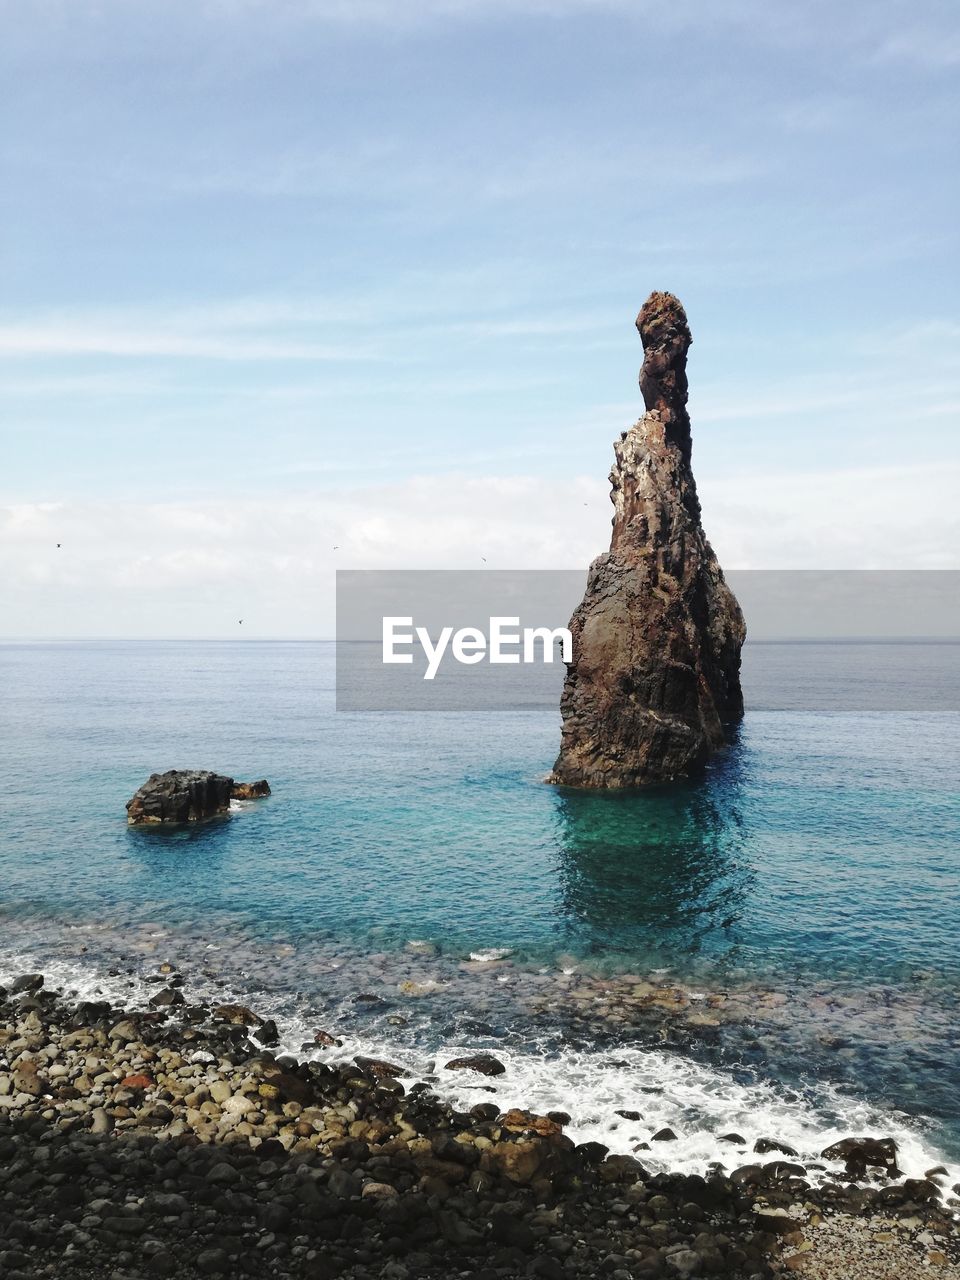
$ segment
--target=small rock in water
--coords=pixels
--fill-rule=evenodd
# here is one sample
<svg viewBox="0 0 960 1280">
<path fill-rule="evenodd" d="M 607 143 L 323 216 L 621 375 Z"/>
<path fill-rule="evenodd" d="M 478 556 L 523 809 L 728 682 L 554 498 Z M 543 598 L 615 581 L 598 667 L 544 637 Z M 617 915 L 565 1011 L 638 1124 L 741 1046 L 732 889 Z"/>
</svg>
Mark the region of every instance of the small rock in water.
<svg viewBox="0 0 960 1280">
<path fill-rule="evenodd" d="M 430 994 L 442 988 L 444 984 L 432 979 L 421 981 L 406 979 L 399 984 L 399 991 L 404 995 L 410 997 L 416 997 Z"/>
<path fill-rule="evenodd" d="M 756 1154 L 763 1154 L 776 1152 L 790 1156 L 795 1157 L 799 1154 L 796 1149 L 787 1144 L 775 1139 L 760 1137 L 755 1143 L 753 1149 Z"/>
<path fill-rule="evenodd" d="M 214 1017 L 230 1023 L 232 1025 L 252 1027 L 261 1025 L 263 1021 L 259 1016 L 243 1005 L 237 1004 L 225 1004 L 215 1007 L 212 1012 Z"/>
<path fill-rule="evenodd" d="M 446 1063 L 445 1070 L 470 1070 L 486 1076 L 498 1076 L 505 1073 L 506 1067 L 497 1059 L 489 1054 L 482 1053 L 474 1055 L 456 1058 Z"/>
<path fill-rule="evenodd" d="M 182 1005 L 186 1002 L 181 992 L 170 985 L 155 994 L 148 1002 L 151 1008 L 155 1009 Z"/>
<path fill-rule="evenodd" d="M 886 1171 L 889 1176 L 899 1176 L 897 1165 L 897 1144 L 893 1138 L 850 1137 L 833 1144 L 821 1152 L 822 1158 L 833 1161 L 842 1161 L 845 1165 L 847 1175 L 858 1180 L 864 1176 L 868 1167 L 880 1168 Z"/>
<path fill-rule="evenodd" d="M 673 1141 L 677 1140 L 678 1136 L 671 1128 L 666 1127 L 652 1135 L 651 1141 Z"/>
<path fill-rule="evenodd" d="M 324 1030 L 317 1030 L 314 1035 L 314 1043 L 324 1047 L 341 1047 L 343 1042 Z"/>
<path fill-rule="evenodd" d="M 174 770 L 151 775 L 126 804 L 129 825 L 177 825 L 196 822 L 229 813 L 231 799 L 252 799 L 271 794 L 268 783 L 264 780 L 253 783 L 236 783 L 233 779 L 208 770 Z"/>
<path fill-rule="evenodd" d="M 415 954 L 425 956 L 432 956 L 437 953 L 437 949 L 434 944 L 424 940 L 411 940 L 406 943 L 406 950 Z"/>
<path fill-rule="evenodd" d="M 44 983 L 44 975 L 36 973 L 34 974 L 23 974 L 14 979 L 9 988 L 10 995 L 14 995 L 26 992 L 34 992 L 40 989 Z"/>
<path fill-rule="evenodd" d="M 381 1059 L 358 1055 L 354 1057 L 354 1061 L 361 1070 L 379 1079 L 396 1077 L 405 1074 L 404 1068 Z"/>
<path fill-rule="evenodd" d="M 579 1144 L 575 1149 L 577 1153 L 581 1156 L 588 1165 L 599 1165 L 604 1161 L 610 1149 L 602 1143 L 590 1141 Z"/>
<path fill-rule="evenodd" d="M 268 1019 L 259 1026 L 254 1033 L 254 1037 L 258 1042 L 266 1047 L 276 1047 L 280 1042 L 279 1033 L 276 1022 L 272 1019 Z"/>
</svg>

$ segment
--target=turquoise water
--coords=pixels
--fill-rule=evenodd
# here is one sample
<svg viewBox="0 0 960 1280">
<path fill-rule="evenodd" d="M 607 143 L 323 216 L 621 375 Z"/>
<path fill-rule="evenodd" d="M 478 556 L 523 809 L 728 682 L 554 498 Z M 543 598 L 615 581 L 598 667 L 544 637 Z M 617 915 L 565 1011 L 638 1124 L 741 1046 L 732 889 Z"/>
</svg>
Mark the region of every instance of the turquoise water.
<svg viewBox="0 0 960 1280">
<path fill-rule="evenodd" d="M 132 930 L 157 924 L 189 936 L 289 944 L 302 955 L 398 953 L 414 938 L 455 959 L 482 948 L 512 948 L 515 960 L 548 966 L 569 956 L 593 972 L 668 970 L 675 977 L 710 984 L 763 983 L 788 993 L 796 1015 L 757 1069 L 780 1079 L 804 1066 L 890 1106 L 930 1117 L 945 1149 L 960 1154 L 960 1105 L 955 1098 L 957 989 L 960 985 L 960 712 L 960 645 L 747 645 L 745 660 L 746 717 L 735 744 L 696 783 L 628 795 L 585 795 L 543 785 L 558 744 L 559 715 L 548 708 L 494 716 L 335 713 L 333 706 L 334 656 L 332 643 L 92 643 L 0 644 L 0 879 L 5 946 L 27 950 L 62 922 Z M 127 829 L 123 804 L 150 772 L 172 767 L 210 767 L 242 779 L 268 777 L 274 796 L 234 818 L 171 834 Z M 811 1000 L 827 991 L 851 1003 L 841 1052 L 821 1046 Z M 899 691 L 895 704 L 921 710 L 881 711 L 837 695 L 845 686 Z"/>
</svg>

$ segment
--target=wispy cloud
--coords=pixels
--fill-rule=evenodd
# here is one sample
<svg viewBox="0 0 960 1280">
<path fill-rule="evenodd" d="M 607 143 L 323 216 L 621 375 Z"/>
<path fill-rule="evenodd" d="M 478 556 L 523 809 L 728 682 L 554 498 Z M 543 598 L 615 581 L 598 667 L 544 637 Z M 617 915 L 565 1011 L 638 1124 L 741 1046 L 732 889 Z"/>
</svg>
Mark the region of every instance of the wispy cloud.
<svg viewBox="0 0 960 1280">
<path fill-rule="evenodd" d="M 363 30 L 377 28 L 417 34 L 441 24 L 482 25 L 532 17 L 554 23 L 577 18 L 614 21 L 650 33 L 706 33 L 733 36 L 748 44 L 760 46 L 819 47 L 832 56 L 856 55 L 864 59 L 897 59 L 924 69 L 954 66 L 958 55 L 956 6 L 947 0 L 875 0 L 869 5 L 838 6 L 834 0 L 798 0 L 788 5 L 769 4 L 769 0 L 676 0 L 668 6 L 653 0 L 419 0 L 405 5 L 391 0 L 233 0 L 227 20 L 251 22 L 268 15 L 272 23 L 297 31 L 316 23 Z M 221 24 L 225 16 L 224 0 L 203 0 L 201 9 L 207 18 Z"/>
<path fill-rule="evenodd" d="M 947 414 L 956 403 L 957 387 L 953 384 L 927 383 L 918 388 L 905 379 L 896 380 L 863 378 L 832 381 L 818 390 L 812 390 L 809 382 L 801 385 L 788 381 L 760 390 L 753 389 L 742 395 L 731 396 L 730 391 L 715 392 L 705 389 L 691 399 L 692 411 L 698 424 L 762 420 L 788 417 L 803 417 L 813 414 L 830 414 L 837 418 L 854 411 L 859 419 L 872 412 L 885 417 L 892 412 L 909 412 L 912 418 Z"/>
<path fill-rule="evenodd" d="M 496 340 L 599 340 L 615 332 L 609 313 L 573 307 L 556 316 L 533 315 L 495 295 L 485 303 L 472 303 L 466 319 L 461 282 L 438 274 L 427 282 L 411 282 L 402 275 L 387 287 L 327 297 L 283 298 L 272 296 L 214 300 L 202 305 L 163 301 L 122 309 L 107 307 L 34 313 L 15 318 L 0 314 L 0 357 L 100 356 L 225 361 L 396 362 L 398 349 L 405 348 L 407 360 L 418 345 L 442 338 Z M 88 385 L 93 392 L 106 387 L 94 378 Z M 402 310 L 403 327 L 398 331 L 394 318 Z M 62 375 L 70 381 L 76 375 L 65 369 Z"/>
<path fill-rule="evenodd" d="M 421 219 L 431 214 L 436 220 L 467 209 L 519 206 L 552 198 L 580 196 L 585 187 L 596 191 L 621 188 L 626 174 L 648 171 L 656 174 L 656 189 L 637 184 L 634 197 L 639 206 L 661 200 L 668 189 L 683 191 L 730 187 L 756 180 L 778 164 L 776 158 L 743 140 L 707 146 L 678 137 L 668 143 L 615 136 L 608 140 L 547 133 L 531 121 L 530 136 L 518 136 L 514 120 L 491 111 L 485 128 L 452 132 L 439 128 L 427 138 L 386 125 L 376 138 L 359 137 L 335 144 L 322 136 L 306 144 L 279 139 L 267 145 L 251 145 L 239 152 L 194 143 L 171 155 L 97 157 L 96 165 L 85 164 L 73 154 L 27 149 L 14 141 L 3 148 L 7 163 L 26 174 L 41 170 L 61 174 L 73 189 L 112 187 L 120 191 L 170 199 L 245 198 L 263 202 L 309 198 L 335 201 L 362 198 L 355 215 L 364 220 L 401 219 L 412 206 Z"/>
<path fill-rule="evenodd" d="M 960 65 L 960 23 L 957 19 L 957 11 L 954 5 L 954 20 L 952 26 L 946 29 L 942 27 L 916 26 L 903 28 L 882 41 L 874 53 L 873 60 L 879 64 L 895 62 L 912 65 L 920 70 L 931 71 L 947 71 Z"/>
<path fill-rule="evenodd" d="M 0 356 L 74 356 L 153 357 L 250 361 L 300 360 L 335 362 L 382 359 L 378 354 L 351 343 L 339 345 L 287 339 L 254 338 L 233 334 L 195 333 L 168 331 L 146 327 L 138 329 L 103 328 L 55 322 L 0 325 Z"/>
</svg>

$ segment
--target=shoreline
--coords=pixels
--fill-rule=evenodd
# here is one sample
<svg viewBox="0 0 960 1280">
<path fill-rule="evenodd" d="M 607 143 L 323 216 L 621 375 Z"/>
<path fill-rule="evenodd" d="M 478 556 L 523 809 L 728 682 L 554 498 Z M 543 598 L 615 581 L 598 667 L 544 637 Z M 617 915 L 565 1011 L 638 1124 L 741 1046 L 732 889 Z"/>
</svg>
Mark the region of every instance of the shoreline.
<svg viewBox="0 0 960 1280">
<path fill-rule="evenodd" d="M 469 1071 L 473 1106 L 463 1110 L 431 1092 L 435 1081 L 411 1080 L 400 1065 L 343 1052 L 341 1062 L 304 1061 L 282 1054 L 281 1032 L 232 1002 L 219 1009 L 186 1003 L 183 974 L 159 965 L 150 1002 L 65 1002 L 36 975 L 22 975 L 0 994 L 0 1170 L 9 1202 L 13 1168 L 19 1227 L 0 1260 L 8 1277 L 52 1274 L 81 1277 L 110 1274 L 104 1256 L 125 1276 L 242 1275 L 385 1277 L 466 1275 L 571 1277 L 608 1273 L 616 1277 L 693 1275 L 766 1276 L 782 1269 L 832 1277 L 927 1274 L 960 1275 L 960 1240 L 943 1200 L 952 1194 L 942 1175 L 811 1184 L 805 1168 L 774 1148 L 723 1174 L 651 1173 L 637 1155 L 608 1155 L 605 1146 L 568 1137 L 569 1117 L 539 1115 L 494 1101 L 494 1076 Z M 837 1271 L 837 1254 L 855 1248 L 873 1270 Z M 178 1179 L 201 1194 L 204 1222 L 175 1185 Z M 32 1206 L 49 1225 L 22 1236 Z M 121 1205 L 112 1186 L 117 1179 L 128 1189 Z M 104 1181 L 104 1161 L 119 1171 Z"/>
<path fill-rule="evenodd" d="M 127 1007 L 146 1006 L 157 990 L 161 960 L 181 970 L 191 1004 L 244 1003 L 280 1025 L 280 1052 L 328 1062 L 337 1054 L 312 1043 L 313 1031 L 322 1024 L 346 1042 L 340 1055 L 386 1056 L 405 1068 L 409 1078 L 425 1078 L 449 1104 L 466 1107 L 476 1100 L 476 1088 L 435 1067 L 435 1059 L 488 1050 L 500 1056 L 510 1069 L 495 1082 L 500 1105 L 569 1110 L 576 1139 L 601 1142 L 619 1154 L 640 1154 L 653 1169 L 703 1174 L 714 1160 L 731 1168 L 750 1159 L 755 1140 L 772 1138 L 786 1145 L 821 1181 L 825 1176 L 821 1150 L 853 1132 L 894 1135 L 901 1148 L 900 1165 L 912 1177 L 941 1162 L 950 1168 L 949 1183 L 960 1182 L 960 1166 L 922 1116 L 911 1118 L 889 1101 L 871 1101 L 854 1062 L 847 1072 L 853 1091 L 833 1081 L 822 1064 L 844 1059 L 846 1020 L 876 1019 L 874 1027 L 895 1049 L 898 1037 L 913 1043 L 917 1009 L 864 999 L 855 1006 L 829 990 L 813 1001 L 803 993 L 778 991 L 759 983 L 737 988 L 695 986 L 662 973 L 593 975 L 575 962 L 553 970 L 501 955 L 477 961 L 439 953 L 427 943 L 411 942 L 399 953 L 325 952 L 236 937 L 229 947 L 218 929 L 215 942 L 150 926 L 131 931 L 111 926 L 51 926 L 31 941 L 0 948 L 0 975 L 35 968 L 77 999 L 107 999 Z M 798 1033 L 797 1017 L 807 1020 L 799 1030 L 831 1042 L 820 1061 L 812 1062 Z M 678 1133 L 668 1149 L 650 1139 L 663 1126 Z M 732 1128 L 745 1137 L 739 1149 L 717 1139 Z M 643 1114 L 635 1123 L 618 1117 L 621 1107 Z"/>
</svg>

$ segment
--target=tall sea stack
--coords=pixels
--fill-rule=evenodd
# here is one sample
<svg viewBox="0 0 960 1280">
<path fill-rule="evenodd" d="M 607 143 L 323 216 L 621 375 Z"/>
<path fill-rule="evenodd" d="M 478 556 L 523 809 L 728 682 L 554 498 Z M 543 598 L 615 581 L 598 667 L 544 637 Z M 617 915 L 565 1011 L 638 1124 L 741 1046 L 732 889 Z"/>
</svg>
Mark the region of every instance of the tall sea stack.
<svg viewBox="0 0 960 1280">
<path fill-rule="evenodd" d="M 686 357 L 692 339 L 683 307 L 671 293 L 653 292 L 636 320 L 645 352 L 639 380 L 646 412 L 614 445 L 616 461 L 610 475 L 615 510 L 610 550 L 591 564 L 585 595 L 570 623 L 574 648 L 561 699 L 562 742 L 551 781 L 577 787 L 614 788 L 658 783 L 690 774 L 726 741 L 728 728 L 743 716 L 739 655 L 746 634 L 742 613 L 701 526 L 701 512 L 692 471 Z"/>
</svg>

